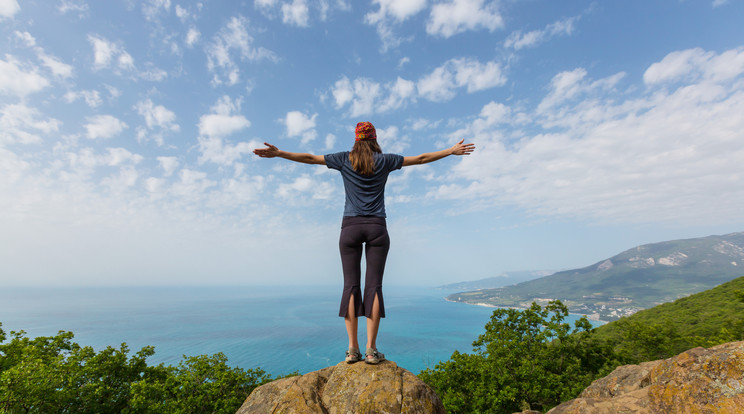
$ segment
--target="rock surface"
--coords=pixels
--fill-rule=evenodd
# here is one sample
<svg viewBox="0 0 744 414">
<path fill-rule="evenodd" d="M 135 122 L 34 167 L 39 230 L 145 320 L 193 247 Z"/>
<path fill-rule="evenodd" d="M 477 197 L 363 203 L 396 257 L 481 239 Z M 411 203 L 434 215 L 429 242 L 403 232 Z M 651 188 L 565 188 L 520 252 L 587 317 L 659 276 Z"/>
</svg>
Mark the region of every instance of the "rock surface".
<svg viewBox="0 0 744 414">
<path fill-rule="evenodd" d="M 369 365 L 362 362 L 353 364 L 342 362 L 335 366 L 329 367 L 301 376 L 280 379 L 256 388 L 246 400 L 236 414 L 261 413 L 322 413 L 329 414 L 364 413 L 387 414 L 410 413 L 432 414 L 445 413 L 441 400 L 430 387 L 410 372 L 399 367 L 393 361 L 385 361 L 377 365 Z"/>
<path fill-rule="evenodd" d="M 548 414 L 673 413 L 744 413 L 744 341 L 724 344 L 707 349 L 695 348 L 668 359 L 618 367 L 609 376 L 597 380 L 581 393 L 579 398 L 566 402 L 550 410 Z"/>
</svg>

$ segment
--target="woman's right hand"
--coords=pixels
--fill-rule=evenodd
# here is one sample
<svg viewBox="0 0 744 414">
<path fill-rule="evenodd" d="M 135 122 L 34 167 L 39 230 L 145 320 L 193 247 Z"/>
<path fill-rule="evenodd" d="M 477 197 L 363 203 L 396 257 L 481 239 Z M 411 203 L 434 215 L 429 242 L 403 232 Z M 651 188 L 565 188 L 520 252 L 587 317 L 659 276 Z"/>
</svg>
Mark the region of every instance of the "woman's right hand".
<svg viewBox="0 0 744 414">
<path fill-rule="evenodd" d="M 277 147 L 268 143 L 264 143 L 266 146 L 266 148 L 260 148 L 254 149 L 253 153 L 258 156 L 264 158 L 271 158 L 275 157 L 279 155 L 279 151 Z"/>
</svg>

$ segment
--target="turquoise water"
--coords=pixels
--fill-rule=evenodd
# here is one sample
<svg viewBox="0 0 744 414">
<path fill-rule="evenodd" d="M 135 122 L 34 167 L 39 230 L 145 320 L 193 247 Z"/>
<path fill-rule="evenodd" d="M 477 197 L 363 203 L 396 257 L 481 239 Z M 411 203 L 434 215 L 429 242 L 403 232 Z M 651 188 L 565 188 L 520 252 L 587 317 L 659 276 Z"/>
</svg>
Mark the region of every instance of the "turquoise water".
<svg viewBox="0 0 744 414">
<path fill-rule="evenodd" d="M 147 345 L 154 345 L 156 354 L 147 360 L 151 364 L 176 365 L 183 357 L 221 352 L 226 353 L 230 365 L 248 369 L 260 367 L 274 376 L 296 371 L 306 373 L 340 362 L 348 345 L 343 319 L 337 316 L 341 286 L 303 287 L 159 287 L 91 288 L 1 288 L 0 293 L 0 319 L 6 332 L 24 329 L 30 337 L 55 335 L 59 330 L 74 331 L 76 343 L 93 347 L 98 350 L 126 342 L 133 353 Z M 429 288 L 385 287 L 384 294 L 387 317 L 382 321 L 378 337 L 378 349 L 402 367 L 416 373 L 450 357 L 454 350 L 472 352 L 471 344 L 484 329 L 493 309 L 444 301 L 443 297 L 452 292 Z M 366 339 L 364 317 L 360 320 L 359 339 L 362 345 Z"/>
</svg>

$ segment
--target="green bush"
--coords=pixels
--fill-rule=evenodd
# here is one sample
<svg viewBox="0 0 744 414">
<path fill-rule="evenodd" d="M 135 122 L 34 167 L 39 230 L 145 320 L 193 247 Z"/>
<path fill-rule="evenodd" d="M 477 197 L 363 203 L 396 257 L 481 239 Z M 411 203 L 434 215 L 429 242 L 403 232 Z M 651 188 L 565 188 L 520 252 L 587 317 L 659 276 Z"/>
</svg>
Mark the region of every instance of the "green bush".
<svg viewBox="0 0 744 414">
<path fill-rule="evenodd" d="M 10 340 L 6 343 L 7 337 L 0 323 L 0 413 L 93 413 L 234 413 L 254 388 L 272 379 L 261 369 L 249 370 L 227 366 L 227 357 L 221 353 L 210 356 L 185 357 L 177 367 L 147 365 L 146 359 L 154 354 L 154 348 L 149 346 L 130 356 L 128 346 L 123 343 L 118 349 L 110 347 L 96 353 L 91 347 L 83 347 L 73 342 L 74 333 L 61 331 L 55 336 L 28 339 L 23 331 L 10 333 Z"/>
<path fill-rule="evenodd" d="M 585 317 L 576 321 L 573 326 L 563 321 L 568 315 L 568 308 L 559 301 L 553 301 L 543 308 L 535 303 L 527 310 L 496 309 L 485 327 L 485 332 L 473 343 L 474 353 L 470 354 L 455 352 L 450 359 L 422 372 L 419 377 L 435 389 L 449 413 L 510 413 L 526 409 L 545 410 L 577 395 L 596 378 L 609 372 L 617 363 L 610 347 L 594 340 L 592 327 Z"/>
</svg>

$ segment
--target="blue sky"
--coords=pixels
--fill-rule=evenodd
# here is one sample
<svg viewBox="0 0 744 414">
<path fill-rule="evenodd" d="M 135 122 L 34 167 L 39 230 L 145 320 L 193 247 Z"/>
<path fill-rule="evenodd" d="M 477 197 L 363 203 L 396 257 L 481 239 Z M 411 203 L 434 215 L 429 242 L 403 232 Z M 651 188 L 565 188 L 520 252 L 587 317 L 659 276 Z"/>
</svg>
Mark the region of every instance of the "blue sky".
<svg viewBox="0 0 744 414">
<path fill-rule="evenodd" d="M 350 149 L 356 122 L 372 121 L 384 151 L 412 155 L 448 147 L 462 137 L 478 146 L 475 154 L 404 169 L 390 176 L 386 196 L 392 246 L 385 283 L 433 285 L 488 277 L 512 270 L 561 269 L 586 266 L 642 243 L 744 231 L 744 24 L 744 2 L 734 0 L 589 2 L 452 0 L 334 0 L 176 1 L 0 0 L 0 285 L 177 284 L 286 284 L 341 283 L 337 244 L 344 192 L 339 174 L 325 168 L 257 158 L 250 151 L 268 141 L 285 150 L 321 154 Z"/>
</svg>

